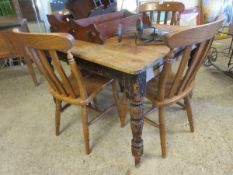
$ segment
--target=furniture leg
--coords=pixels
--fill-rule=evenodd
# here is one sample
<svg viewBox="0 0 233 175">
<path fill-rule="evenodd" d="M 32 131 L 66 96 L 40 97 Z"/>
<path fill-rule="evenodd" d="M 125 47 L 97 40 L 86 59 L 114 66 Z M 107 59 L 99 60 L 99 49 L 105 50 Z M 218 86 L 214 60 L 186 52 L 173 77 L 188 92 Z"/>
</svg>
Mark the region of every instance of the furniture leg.
<svg viewBox="0 0 233 175">
<path fill-rule="evenodd" d="M 145 90 L 146 82 L 143 78 L 143 80 L 138 80 L 132 84 L 132 86 L 130 90 L 132 90 L 130 96 L 130 106 L 131 124 L 131 128 L 133 136 L 131 148 L 132 149 L 132 153 L 135 159 L 135 166 L 139 167 L 138 166 L 140 165 L 140 161 L 143 154 L 143 145 L 142 132 L 144 123 L 143 112 L 143 101 Z"/>
<path fill-rule="evenodd" d="M 118 114 L 120 114 L 119 100 L 118 89 L 117 87 L 118 85 L 117 81 L 114 81 L 112 84 L 112 90 L 114 99 L 114 103 L 116 107 Z"/>
<path fill-rule="evenodd" d="M 90 153 L 89 140 L 89 133 L 88 120 L 87 111 L 87 107 L 85 106 L 81 106 L 82 123 L 83 131 L 84 139 L 85 149 L 85 153 L 88 154 Z"/>
<path fill-rule="evenodd" d="M 185 102 L 185 106 L 188 117 L 188 119 L 190 127 L 190 131 L 193 132 L 194 132 L 193 118 L 192 111 L 190 103 L 189 97 L 185 97 L 184 102 Z"/>
<path fill-rule="evenodd" d="M 165 122 L 164 107 L 159 107 L 159 122 L 160 138 L 161 143 L 162 157 L 165 158 L 166 158 L 166 131 Z"/>
<path fill-rule="evenodd" d="M 61 101 L 57 99 L 54 98 L 55 104 L 56 104 L 55 117 L 55 133 L 57 137 L 59 134 L 60 129 L 60 125 L 61 111 Z"/>
<path fill-rule="evenodd" d="M 127 112 L 127 100 L 128 102 L 127 98 L 125 90 L 124 89 L 123 93 L 121 105 L 120 113 L 121 123 L 121 124 L 122 129 L 125 125 L 125 121 Z"/>
<path fill-rule="evenodd" d="M 32 64 L 32 61 L 30 59 L 26 58 L 24 59 L 27 66 L 30 74 L 31 74 L 33 81 L 36 87 L 37 86 L 39 85 L 35 72 Z"/>
</svg>

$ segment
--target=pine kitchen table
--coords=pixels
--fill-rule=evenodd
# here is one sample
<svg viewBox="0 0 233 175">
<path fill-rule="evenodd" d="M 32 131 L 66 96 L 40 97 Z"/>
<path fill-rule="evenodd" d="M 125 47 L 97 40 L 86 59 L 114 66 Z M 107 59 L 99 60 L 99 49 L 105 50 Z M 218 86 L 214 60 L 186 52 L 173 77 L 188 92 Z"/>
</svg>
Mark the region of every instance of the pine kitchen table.
<svg viewBox="0 0 233 175">
<path fill-rule="evenodd" d="M 118 43 L 117 37 L 114 37 L 107 40 L 103 45 L 82 41 L 77 40 L 74 47 L 71 50 L 72 54 L 76 57 L 76 60 L 79 66 L 83 67 L 90 70 L 117 80 L 124 86 L 129 97 L 130 103 L 131 126 L 133 138 L 131 144 L 132 153 L 135 159 L 135 164 L 136 166 L 140 165 L 141 156 L 143 155 L 143 145 L 142 132 L 144 123 L 143 114 L 143 99 L 145 94 L 146 86 L 147 82 L 154 77 L 154 69 L 161 67 L 162 64 L 165 57 L 170 51 L 168 47 L 163 45 L 139 46 L 135 45 L 135 40 L 132 38 L 124 38 L 122 42 Z"/>
</svg>

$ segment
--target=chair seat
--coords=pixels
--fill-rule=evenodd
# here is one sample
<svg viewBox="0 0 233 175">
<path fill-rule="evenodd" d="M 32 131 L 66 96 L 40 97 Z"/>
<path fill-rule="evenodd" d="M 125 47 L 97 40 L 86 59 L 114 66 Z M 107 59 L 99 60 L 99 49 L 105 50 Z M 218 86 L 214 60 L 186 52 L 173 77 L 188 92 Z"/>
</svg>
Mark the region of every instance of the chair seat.
<svg viewBox="0 0 233 175">
<path fill-rule="evenodd" d="M 153 104 L 153 105 L 158 107 L 162 105 L 166 105 L 173 104 L 171 103 L 177 102 L 181 99 L 182 99 L 186 96 L 191 92 L 193 88 L 195 83 L 193 81 L 190 86 L 190 87 L 177 96 L 175 93 L 174 96 L 170 97 L 169 96 L 170 90 L 172 86 L 176 75 L 174 73 L 170 73 L 168 80 L 165 86 L 165 99 L 162 101 L 161 101 L 156 97 L 158 97 L 159 81 L 159 76 L 158 78 L 156 77 L 151 80 L 147 83 L 146 96 Z M 183 78 L 179 80 L 178 84 L 181 84 L 181 82 L 183 79 Z"/>
<path fill-rule="evenodd" d="M 73 74 L 71 73 L 68 77 L 69 80 L 76 96 L 78 97 L 76 98 L 68 97 L 61 94 L 59 94 L 56 92 L 49 86 L 49 90 L 52 95 L 58 99 L 59 99 L 65 102 L 77 105 L 85 104 L 89 104 L 102 89 L 111 84 L 114 80 L 105 77 L 91 72 L 87 70 L 83 70 L 82 68 L 81 72 L 83 81 L 85 85 L 84 86 L 85 89 L 87 94 L 87 98 L 83 99 L 80 98 L 80 92 L 79 88 L 78 83 Z M 68 90 L 68 85 L 62 81 L 62 83 Z"/>
<path fill-rule="evenodd" d="M 103 88 L 107 86 L 113 82 L 113 79 L 111 79 L 95 74 L 91 74 L 93 73 L 87 72 L 82 70 L 82 73 L 84 81 L 83 82 L 85 83 L 87 94 L 88 97 L 93 96 L 93 97 L 100 92 Z M 79 87 L 76 80 L 73 75 L 72 73 L 69 77 L 69 79 L 74 90 L 76 95 L 79 95 Z"/>
<path fill-rule="evenodd" d="M 146 99 L 147 98 L 152 101 L 152 102 L 157 101 L 158 92 L 159 86 L 159 77 L 156 77 L 154 78 L 147 83 L 146 95 Z M 165 98 L 167 98 L 169 93 L 169 89 L 171 88 L 175 75 L 172 73 L 171 72 L 168 78 L 167 84 L 164 86 L 166 87 L 165 92 Z"/>
</svg>

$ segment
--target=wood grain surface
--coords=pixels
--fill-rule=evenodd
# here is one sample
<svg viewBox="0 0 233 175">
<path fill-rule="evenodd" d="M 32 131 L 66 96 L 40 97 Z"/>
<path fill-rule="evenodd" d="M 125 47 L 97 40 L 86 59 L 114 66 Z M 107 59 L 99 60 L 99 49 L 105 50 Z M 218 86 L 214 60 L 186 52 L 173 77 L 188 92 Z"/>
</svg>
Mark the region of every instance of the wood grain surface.
<svg viewBox="0 0 233 175">
<path fill-rule="evenodd" d="M 122 42 L 118 43 L 117 37 L 112 37 L 105 41 L 104 45 L 77 40 L 76 41 L 74 46 L 71 50 L 72 53 L 82 59 L 95 63 L 126 73 L 131 74 L 137 74 L 145 70 L 154 66 L 160 62 L 162 58 L 169 53 L 169 49 L 167 46 L 163 45 L 138 46 L 135 43 L 134 37 L 124 37 Z M 170 31 L 169 33 L 181 31 L 186 29 L 190 27 L 175 26 L 163 25 L 159 24 L 154 26 L 162 30 Z"/>
<path fill-rule="evenodd" d="M 132 74 L 137 74 L 143 71 L 149 67 L 155 66 L 157 62 L 167 54 L 169 53 L 169 49 L 166 45 L 146 46 L 136 46 L 133 38 L 124 38 L 122 42 L 118 43 L 117 37 L 114 37 L 107 40 L 104 45 L 86 42 L 84 41 L 76 41 L 75 46 L 71 50 L 72 53 L 77 56 L 88 61 L 96 63 L 107 67 L 127 73 Z"/>
</svg>

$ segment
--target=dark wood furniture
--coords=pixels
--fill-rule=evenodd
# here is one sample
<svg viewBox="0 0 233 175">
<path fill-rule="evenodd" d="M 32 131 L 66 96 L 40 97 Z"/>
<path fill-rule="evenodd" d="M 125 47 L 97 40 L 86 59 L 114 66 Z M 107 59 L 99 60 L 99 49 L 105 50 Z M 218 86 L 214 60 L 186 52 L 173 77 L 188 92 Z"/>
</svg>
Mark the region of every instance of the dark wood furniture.
<svg viewBox="0 0 233 175">
<path fill-rule="evenodd" d="M 145 117 L 146 121 L 154 126 L 159 128 L 160 132 L 160 136 L 162 153 L 162 157 L 166 158 L 166 140 L 165 117 L 164 110 L 165 106 L 168 106 L 178 102 L 181 100 L 184 100 L 184 108 L 187 112 L 188 118 L 189 123 L 191 132 L 194 132 L 193 119 L 192 111 L 190 103 L 190 96 L 194 86 L 196 76 L 199 69 L 204 62 L 205 58 L 214 38 L 214 36 L 222 26 L 224 19 L 222 18 L 212 23 L 192 28 L 179 32 L 167 34 L 165 39 L 166 45 L 170 48 L 170 52 L 167 56 L 161 73 L 159 79 L 155 78 L 148 82 L 146 90 L 146 97 L 152 102 L 153 106 L 152 110 L 147 112 L 149 113 L 156 108 L 160 109 L 159 110 L 159 122 L 158 124 L 149 119 Z M 174 55 L 176 48 L 184 48 L 184 51 L 182 53 L 182 58 L 180 59 L 178 68 L 174 71 L 173 63 L 175 62 Z"/>
<path fill-rule="evenodd" d="M 148 2 L 150 3 L 145 3 L 140 5 L 139 7 L 139 11 L 142 12 L 149 12 L 149 16 L 152 22 L 153 20 L 155 10 L 157 13 L 157 17 L 156 22 L 157 24 L 161 24 L 161 20 L 163 24 L 168 24 L 168 22 L 170 19 L 170 25 L 178 25 L 180 20 L 180 16 L 181 14 L 185 9 L 185 7 L 183 3 L 177 2 L 164 2 L 161 4 L 157 2 Z M 166 13 L 165 14 L 164 19 L 162 19 L 162 12 Z M 171 18 L 169 19 L 169 13 L 171 13 Z"/>
<path fill-rule="evenodd" d="M 10 16 L 8 17 L 0 17 L 0 59 L 7 59 L 11 58 L 24 57 L 24 60 L 28 68 L 29 72 L 30 73 L 35 84 L 36 85 L 38 85 L 38 83 L 32 64 L 32 62 L 29 58 L 28 60 L 28 56 L 23 54 L 23 56 L 19 50 L 20 43 L 17 43 L 11 35 L 11 30 L 15 27 L 16 27 L 23 31 L 28 31 L 26 19 L 18 19 L 18 18 L 14 16 Z"/>
<path fill-rule="evenodd" d="M 28 53 L 46 79 L 49 85 L 49 90 L 54 98 L 56 106 L 55 115 L 55 121 L 56 135 L 59 135 L 60 121 L 60 116 L 64 109 L 71 104 L 76 105 L 81 107 L 81 112 L 83 131 L 85 146 L 85 150 L 86 154 L 90 154 L 89 139 L 89 126 L 97 121 L 109 112 L 115 105 L 119 110 L 118 104 L 117 83 L 113 79 L 109 79 L 105 77 L 95 74 L 91 73 L 80 68 L 76 63 L 70 50 L 73 46 L 75 42 L 72 36 L 68 34 L 42 34 L 22 33 L 15 30 L 14 31 L 13 35 L 16 40 L 20 41 L 22 45 L 26 48 Z M 93 107 L 92 105 L 95 103 L 96 97 L 103 89 L 111 84 L 112 86 L 115 103 L 103 111 L 100 111 L 100 114 L 89 121 L 88 122 L 88 118 L 87 107 Z M 67 52 L 67 58 L 70 69 L 70 75 L 67 75 L 63 68 L 56 51 L 60 51 Z M 61 102 L 65 102 L 66 103 L 63 107 Z M 99 110 L 95 107 L 94 105 L 94 109 Z"/>
<path fill-rule="evenodd" d="M 115 12 L 117 9 L 117 4 L 115 0 L 68 0 L 66 3 L 66 7 L 71 13 L 73 17 L 73 18 L 78 19 L 85 18 L 93 16 L 106 14 L 111 12 Z"/>
<path fill-rule="evenodd" d="M 63 32 L 72 34 L 75 38 L 80 40 L 98 43 L 104 43 L 105 40 L 113 36 L 117 33 L 118 28 L 119 24 L 121 24 L 124 31 L 128 29 L 136 28 L 136 22 L 139 18 L 140 19 L 144 22 L 145 25 L 150 25 L 150 21 L 147 15 L 143 14 L 144 13 L 138 14 L 133 14 L 127 11 L 119 11 L 121 12 L 116 12 L 103 15 L 76 20 L 72 19 L 68 16 L 60 15 L 48 15 L 48 20 L 51 26 L 51 32 Z"/>
</svg>

